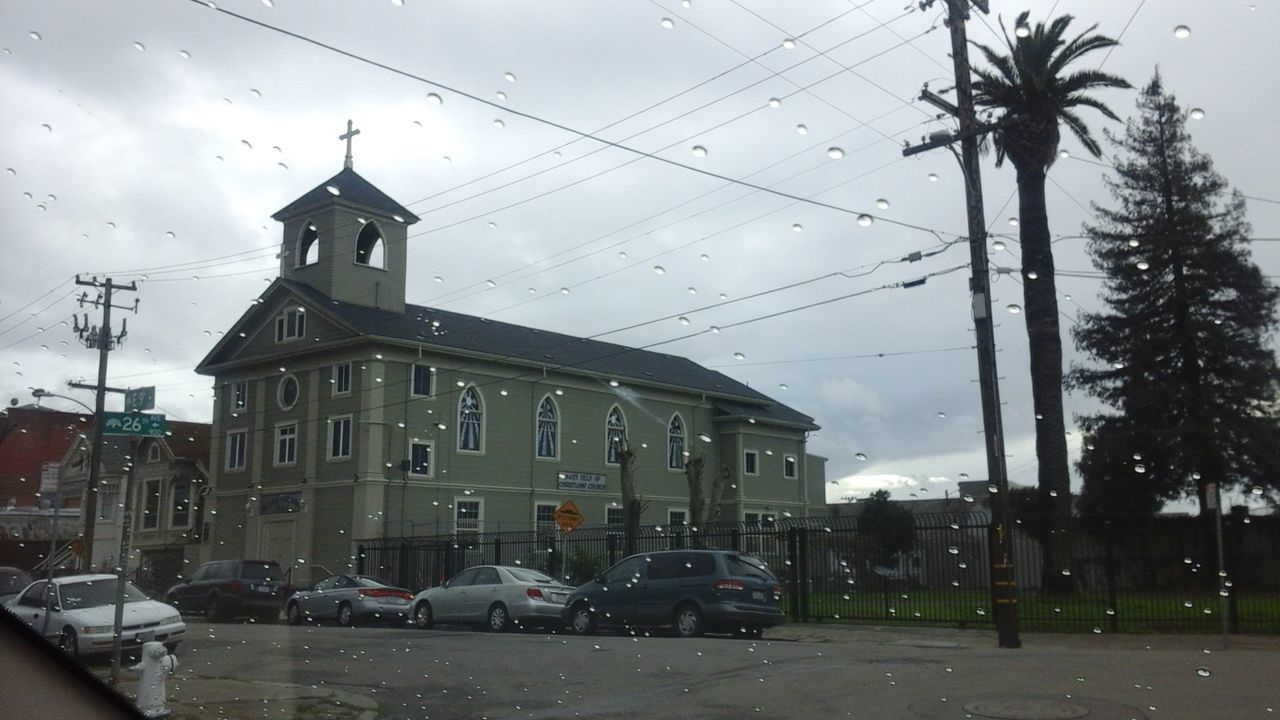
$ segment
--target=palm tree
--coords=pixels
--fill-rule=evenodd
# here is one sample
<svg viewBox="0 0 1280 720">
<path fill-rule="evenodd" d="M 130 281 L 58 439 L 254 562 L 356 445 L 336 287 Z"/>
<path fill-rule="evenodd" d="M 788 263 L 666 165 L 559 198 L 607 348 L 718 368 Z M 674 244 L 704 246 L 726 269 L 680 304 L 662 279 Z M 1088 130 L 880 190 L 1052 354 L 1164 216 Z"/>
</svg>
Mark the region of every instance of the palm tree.
<svg viewBox="0 0 1280 720">
<path fill-rule="evenodd" d="M 1059 125 L 1065 125 L 1093 157 L 1101 156 L 1100 148 L 1076 110 L 1082 107 L 1094 108 L 1111 120 L 1120 120 L 1112 110 L 1085 92 L 1102 88 L 1130 88 L 1129 82 L 1094 68 L 1069 72 L 1067 67 L 1089 53 L 1119 45 L 1117 40 L 1094 33 L 1096 24 L 1069 41 L 1064 35 L 1073 18 L 1067 14 L 1032 28 L 1027 25 L 1028 11 L 1017 17 L 1016 41 L 1004 34 L 1008 55 L 975 42 L 990 67 L 975 68 L 974 97 L 977 105 L 1001 113 L 993 139 L 998 167 L 1008 158 L 1016 170 L 1019 199 L 1019 240 L 1021 245 L 1025 319 L 1028 333 L 1033 405 L 1036 418 L 1036 449 L 1039 466 L 1038 486 L 1044 506 L 1049 509 L 1049 535 L 1043 544 L 1042 587 L 1051 592 L 1071 592 L 1070 559 L 1071 494 L 1062 400 L 1062 350 L 1050 234 L 1045 203 L 1046 172 L 1057 156 L 1060 138 Z"/>
</svg>

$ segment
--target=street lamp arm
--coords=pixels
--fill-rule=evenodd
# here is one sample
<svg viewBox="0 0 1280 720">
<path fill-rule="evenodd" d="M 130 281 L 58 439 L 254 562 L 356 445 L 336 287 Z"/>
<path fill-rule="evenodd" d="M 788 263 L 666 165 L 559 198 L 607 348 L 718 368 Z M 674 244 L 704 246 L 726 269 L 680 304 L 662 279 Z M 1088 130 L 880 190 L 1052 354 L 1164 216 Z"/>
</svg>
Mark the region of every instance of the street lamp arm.
<svg viewBox="0 0 1280 720">
<path fill-rule="evenodd" d="M 94 410 L 83 402 L 75 398 L 50 392 L 41 388 L 32 388 L 32 396 L 38 400 L 47 397 L 54 397 L 74 402 L 85 408 L 91 415 L 94 414 Z"/>
</svg>

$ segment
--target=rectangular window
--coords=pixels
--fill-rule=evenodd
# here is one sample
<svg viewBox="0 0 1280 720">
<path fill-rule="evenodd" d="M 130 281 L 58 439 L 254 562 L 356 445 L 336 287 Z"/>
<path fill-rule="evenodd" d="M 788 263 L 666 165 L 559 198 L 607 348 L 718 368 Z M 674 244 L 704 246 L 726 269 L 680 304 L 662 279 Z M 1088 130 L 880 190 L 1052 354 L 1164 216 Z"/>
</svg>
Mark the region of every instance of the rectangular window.
<svg viewBox="0 0 1280 720">
<path fill-rule="evenodd" d="M 234 431 L 227 434 L 225 462 L 224 466 L 226 470 L 242 470 L 246 467 L 247 455 L 247 431 Z"/>
<path fill-rule="evenodd" d="M 160 483 L 157 479 L 143 483 L 143 495 L 141 529 L 154 529 L 159 527 L 160 497 Z"/>
<path fill-rule="evenodd" d="M 352 417 L 348 415 L 329 419 L 330 426 L 328 459 L 343 459 L 351 457 L 351 445 Z"/>
<path fill-rule="evenodd" d="M 682 527 L 687 521 L 687 511 L 682 509 L 669 509 L 668 514 L 668 525 L 672 528 Z"/>
<path fill-rule="evenodd" d="M 297 428 L 296 424 L 290 424 L 276 427 L 276 450 L 274 460 L 274 464 L 278 466 L 285 465 L 292 465 L 296 462 Z"/>
<path fill-rule="evenodd" d="M 784 478 L 791 479 L 795 479 L 797 476 L 797 458 L 794 456 L 784 456 L 783 461 L 783 472 Z"/>
<path fill-rule="evenodd" d="M 335 364 L 332 369 L 332 375 L 331 379 L 332 389 L 332 394 L 335 396 L 349 394 L 351 391 L 351 363 L 345 363 Z"/>
<path fill-rule="evenodd" d="M 411 394 L 412 397 L 430 397 L 433 393 L 434 368 L 426 365 L 416 364 L 412 365 Z"/>
<path fill-rule="evenodd" d="M 191 509 L 192 485 L 190 481 L 178 479 L 174 481 L 171 498 L 171 509 L 170 528 L 188 528 L 191 523 Z"/>
<path fill-rule="evenodd" d="M 432 476 L 432 452 L 433 448 L 430 443 L 420 443 L 416 442 L 411 444 L 410 471 L 410 475 L 427 476 Z"/>
<path fill-rule="evenodd" d="M 608 507 L 606 510 L 606 524 L 613 526 L 621 526 L 625 524 L 625 509 L 618 507 Z"/>
<path fill-rule="evenodd" d="M 481 530 L 482 514 L 482 505 L 480 500 L 472 499 L 455 499 L 455 531 L 459 533 L 477 533 Z"/>
<path fill-rule="evenodd" d="M 760 521 L 760 513 L 754 512 L 745 512 L 743 517 L 744 521 L 747 525 L 757 525 Z"/>
<path fill-rule="evenodd" d="M 98 519 L 103 520 L 109 520 L 113 519 L 118 501 L 118 484 L 104 484 L 99 492 L 98 505 Z"/>
<path fill-rule="evenodd" d="M 276 343 L 300 338 L 305 335 L 306 316 L 303 308 L 289 308 L 276 318 Z"/>
<path fill-rule="evenodd" d="M 557 505 L 553 504 L 548 504 L 540 503 L 535 505 L 535 527 L 539 530 L 551 530 L 556 528 L 554 517 Z"/>
<path fill-rule="evenodd" d="M 743 470 L 745 475 L 758 475 L 758 453 L 753 450 L 746 450 L 744 454 Z"/>
<path fill-rule="evenodd" d="M 247 408 L 248 394 L 248 385 L 247 381 L 237 381 L 232 384 L 232 404 L 233 410 L 242 410 Z"/>
</svg>

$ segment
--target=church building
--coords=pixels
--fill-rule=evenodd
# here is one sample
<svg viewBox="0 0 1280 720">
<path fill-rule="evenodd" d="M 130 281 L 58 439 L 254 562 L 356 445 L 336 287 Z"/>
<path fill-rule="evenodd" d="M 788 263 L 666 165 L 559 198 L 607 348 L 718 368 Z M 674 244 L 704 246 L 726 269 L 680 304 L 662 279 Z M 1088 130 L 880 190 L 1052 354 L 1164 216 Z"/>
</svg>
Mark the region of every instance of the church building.
<svg viewBox="0 0 1280 720">
<path fill-rule="evenodd" d="M 684 358 L 406 303 L 407 231 L 419 218 L 353 171 L 349 151 L 345 168 L 273 215 L 283 227 L 279 275 L 196 367 L 215 381 L 208 557 L 274 559 L 286 567 L 345 569 L 361 539 L 526 530 L 550 527 L 556 506 L 574 500 L 587 525 L 622 524 L 619 451 L 624 439 L 636 454 L 636 492 L 645 501 L 644 524 L 677 525 L 687 522 L 689 495 L 683 465 L 691 455 L 705 458 L 704 486 L 726 466 L 730 480 L 720 506 L 720 520 L 768 523 L 772 517 L 825 515 L 824 458 L 806 454 L 806 436 L 818 428 L 813 419 L 721 374 Z"/>
</svg>

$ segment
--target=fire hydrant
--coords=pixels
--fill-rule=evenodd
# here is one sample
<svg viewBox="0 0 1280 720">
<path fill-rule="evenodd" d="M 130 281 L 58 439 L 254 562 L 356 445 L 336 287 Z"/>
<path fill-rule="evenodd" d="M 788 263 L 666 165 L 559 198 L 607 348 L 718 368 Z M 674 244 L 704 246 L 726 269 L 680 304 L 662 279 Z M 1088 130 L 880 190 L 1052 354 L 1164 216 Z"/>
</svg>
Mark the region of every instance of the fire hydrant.
<svg viewBox="0 0 1280 720">
<path fill-rule="evenodd" d="M 175 671 L 178 664 L 176 657 L 168 654 L 163 643 L 151 641 L 143 644 L 139 663 L 129 669 L 140 675 L 137 696 L 137 706 L 144 716 L 151 718 L 161 718 L 168 717 L 170 713 L 167 703 L 167 690 L 166 683 L 167 677 Z"/>
</svg>

